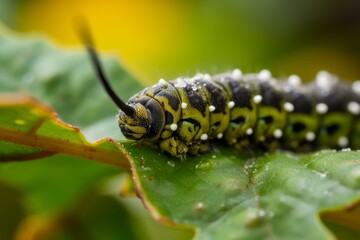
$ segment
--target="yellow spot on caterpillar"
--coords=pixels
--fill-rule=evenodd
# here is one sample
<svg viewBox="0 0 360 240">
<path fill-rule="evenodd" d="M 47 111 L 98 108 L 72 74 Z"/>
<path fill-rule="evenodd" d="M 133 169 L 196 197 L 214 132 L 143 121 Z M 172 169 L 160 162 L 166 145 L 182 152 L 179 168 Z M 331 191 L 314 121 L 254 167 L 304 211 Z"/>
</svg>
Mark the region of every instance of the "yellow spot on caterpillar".
<svg viewBox="0 0 360 240">
<path fill-rule="evenodd" d="M 265 136 L 260 136 L 259 139 L 260 142 L 266 141 L 264 140 L 266 139 Z"/>
</svg>

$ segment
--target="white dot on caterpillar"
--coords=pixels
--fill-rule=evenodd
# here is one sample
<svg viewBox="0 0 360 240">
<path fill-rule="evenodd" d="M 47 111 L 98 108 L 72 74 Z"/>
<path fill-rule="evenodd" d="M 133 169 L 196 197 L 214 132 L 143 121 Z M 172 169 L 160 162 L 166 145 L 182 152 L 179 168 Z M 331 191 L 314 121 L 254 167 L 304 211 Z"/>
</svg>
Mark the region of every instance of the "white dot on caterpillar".
<svg viewBox="0 0 360 240">
<path fill-rule="evenodd" d="M 223 137 L 223 133 L 219 133 L 218 135 L 217 133 L 217 138 L 220 139 Z"/>
<path fill-rule="evenodd" d="M 203 133 L 200 137 L 201 140 L 207 140 L 208 139 L 208 135 L 204 133 L 204 135 Z"/>
<path fill-rule="evenodd" d="M 192 84 L 190 85 L 192 90 L 195 91 L 199 90 L 198 89 L 198 85 L 194 84 Z"/>
<path fill-rule="evenodd" d="M 248 135 L 252 135 L 253 133 L 253 129 L 252 128 L 248 128 L 247 130 L 246 128 L 246 134 Z"/>
<path fill-rule="evenodd" d="M 235 102 L 234 101 L 230 101 L 229 103 L 228 101 L 228 106 L 230 109 L 234 107 L 235 106 Z"/>
<path fill-rule="evenodd" d="M 316 136 L 314 132 L 307 132 L 306 136 L 305 137 L 307 141 L 313 141 L 314 140 Z"/>
<path fill-rule="evenodd" d="M 338 80 L 335 75 L 332 74 L 326 71 L 322 70 L 317 73 L 315 82 L 318 87 L 320 87 L 320 89 L 327 92 L 331 90 L 338 81 Z"/>
<path fill-rule="evenodd" d="M 271 78 L 272 76 L 271 72 L 269 70 L 265 69 L 263 70 L 261 70 L 257 75 L 257 77 L 261 80 L 267 80 Z"/>
<path fill-rule="evenodd" d="M 181 108 L 183 109 L 187 108 L 187 103 L 183 102 L 181 104 Z"/>
<path fill-rule="evenodd" d="M 184 80 L 183 78 L 177 78 L 175 84 L 174 85 L 175 87 L 184 88 L 188 85 L 187 84 Z"/>
<path fill-rule="evenodd" d="M 328 112 L 328 106 L 324 103 L 320 103 L 316 105 L 316 111 L 320 114 L 324 114 Z"/>
<path fill-rule="evenodd" d="M 298 75 L 292 74 L 294 75 L 290 75 L 288 78 L 288 84 L 293 87 L 297 87 L 301 85 L 302 81 L 301 83 L 301 79 Z"/>
<path fill-rule="evenodd" d="M 158 82 L 159 85 L 161 86 L 166 84 L 167 83 L 164 79 L 160 79 Z"/>
<path fill-rule="evenodd" d="M 283 135 L 283 133 L 281 129 L 277 129 L 273 132 L 273 136 L 276 138 L 281 138 Z"/>
<path fill-rule="evenodd" d="M 294 110 L 294 105 L 292 103 L 288 102 L 287 101 L 284 105 L 284 107 L 285 111 L 289 112 L 293 112 Z"/>
<path fill-rule="evenodd" d="M 234 69 L 231 74 L 231 77 L 238 80 L 239 79 L 240 79 L 242 75 L 242 71 L 239 69 Z"/>
<path fill-rule="evenodd" d="M 356 102 L 349 102 L 347 106 L 348 111 L 353 114 L 357 115 L 360 114 L 360 104 Z"/>
<path fill-rule="evenodd" d="M 178 127 L 178 125 L 174 123 L 170 125 L 170 129 L 173 131 L 176 131 Z"/>
<path fill-rule="evenodd" d="M 211 76 L 208 74 L 204 74 L 203 77 L 204 80 L 209 81 L 211 80 Z"/>
<path fill-rule="evenodd" d="M 192 80 L 198 80 L 203 78 L 204 74 L 200 73 L 196 73 L 191 79 Z"/>
<path fill-rule="evenodd" d="M 338 145 L 341 147 L 346 147 L 349 143 L 349 141 L 347 137 L 345 136 L 343 136 L 339 138 L 338 141 Z"/>
<path fill-rule="evenodd" d="M 331 78 L 331 74 L 327 71 L 325 70 L 321 70 L 317 72 L 316 77 L 317 82 L 318 80 L 321 81 L 326 81 Z"/>
<path fill-rule="evenodd" d="M 209 107 L 209 111 L 212 112 L 216 109 L 215 106 L 211 105 Z"/>
<path fill-rule="evenodd" d="M 360 80 L 356 80 L 358 81 L 353 82 L 352 87 L 352 89 L 355 93 L 360 94 Z"/>
<path fill-rule="evenodd" d="M 261 95 L 257 95 L 253 97 L 253 101 L 257 104 L 259 104 L 262 100 L 262 96 Z"/>
</svg>

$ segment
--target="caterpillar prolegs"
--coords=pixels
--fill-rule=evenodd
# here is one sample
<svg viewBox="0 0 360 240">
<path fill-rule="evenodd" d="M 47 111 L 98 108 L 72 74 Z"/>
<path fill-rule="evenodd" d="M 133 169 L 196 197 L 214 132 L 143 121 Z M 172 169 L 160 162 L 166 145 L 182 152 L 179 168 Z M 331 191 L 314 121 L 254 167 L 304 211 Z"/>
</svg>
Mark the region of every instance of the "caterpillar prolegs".
<svg viewBox="0 0 360 240">
<path fill-rule="evenodd" d="M 293 75 L 285 79 L 275 80 L 267 69 L 258 73 L 245 75 L 238 69 L 225 73 L 212 76 L 208 74 L 198 74 L 190 78 L 182 77 L 168 82 L 162 79 L 156 84 L 145 89 L 132 97 L 125 103 L 115 94 L 109 85 L 93 47 L 89 45 L 88 50 L 99 78 L 112 99 L 121 110 L 118 117 L 119 126 L 126 138 L 157 144 L 164 151 L 176 157 L 182 157 L 188 154 L 197 154 L 208 150 L 211 142 L 220 141 L 239 148 L 254 146 L 270 150 L 281 148 L 297 151 L 309 151 L 317 148 L 326 147 L 331 148 L 360 147 L 360 80 L 352 83 L 342 81 L 336 76 L 324 71 L 320 71 L 313 82 L 306 84 L 302 84 L 298 76 Z"/>
</svg>

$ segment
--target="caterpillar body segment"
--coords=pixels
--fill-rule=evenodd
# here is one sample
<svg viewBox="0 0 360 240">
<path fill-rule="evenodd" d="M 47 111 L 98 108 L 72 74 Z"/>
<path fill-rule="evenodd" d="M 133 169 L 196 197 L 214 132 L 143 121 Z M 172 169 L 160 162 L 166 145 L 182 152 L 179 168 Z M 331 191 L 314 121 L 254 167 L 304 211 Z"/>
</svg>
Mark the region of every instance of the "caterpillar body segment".
<svg viewBox="0 0 360 240">
<path fill-rule="evenodd" d="M 253 144 L 270 150 L 280 147 L 297 151 L 311 151 L 315 146 L 335 148 L 351 147 L 358 148 L 360 144 L 360 123 L 359 119 L 360 109 L 359 85 L 357 81 L 351 85 L 340 81 L 337 77 L 326 72 L 320 72 L 314 82 L 303 86 L 295 75 L 286 80 L 275 81 L 267 71 L 256 74 L 242 75 L 238 69 L 232 72 L 216 75 L 212 77 L 206 74 L 198 74 L 191 78 L 180 78 L 167 82 L 163 80 L 133 96 L 127 104 L 142 112 L 136 115 L 138 120 L 121 111 L 119 115 L 119 124 L 125 136 L 135 139 L 152 142 L 159 145 L 161 149 L 177 157 L 182 157 L 188 153 L 195 154 L 209 150 L 208 143 L 212 141 L 223 141 L 230 145 L 240 148 L 245 148 Z M 140 123 L 136 128 L 133 123 Z"/>
<path fill-rule="evenodd" d="M 197 154 L 208 150 L 210 141 L 221 141 L 238 148 L 246 148 L 253 145 L 270 150 L 280 147 L 296 151 L 308 151 L 317 147 L 340 148 L 350 147 L 355 148 L 360 148 L 360 80 L 352 83 L 348 83 L 341 81 L 335 76 L 324 71 L 319 72 L 315 80 L 311 84 L 302 85 L 299 77 L 293 75 L 286 79 L 275 81 L 268 70 L 264 70 L 259 73 L 244 75 L 238 70 L 213 76 L 206 74 L 198 74 L 191 78 L 180 78 L 168 82 L 161 80 L 156 84 L 147 88 L 130 98 L 126 103 L 117 96 L 109 84 L 91 40 L 89 30 L 83 26 L 81 35 L 85 43 L 97 76 L 106 91 L 114 102 L 120 109 L 118 120 L 119 126 L 126 138 L 154 143 L 173 156 L 182 157 L 188 154 Z"/>
<path fill-rule="evenodd" d="M 126 138 L 148 142 L 158 145 L 162 150 L 176 157 L 182 157 L 188 154 L 197 154 L 208 150 L 210 141 L 221 141 L 238 148 L 246 148 L 253 145 L 270 150 L 280 147 L 296 151 L 308 151 L 318 147 L 339 148 L 349 147 L 354 148 L 360 148 L 360 80 L 350 83 L 343 82 L 337 77 L 324 71 L 320 71 L 313 82 L 305 85 L 301 83 L 300 78 L 295 75 L 279 81 L 274 80 L 269 71 L 264 70 L 256 74 L 243 75 L 241 71 L 237 69 L 230 72 L 212 76 L 205 74 L 198 74 L 191 78 L 180 78 L 167 82 L 162 79 L 156 84 L 147 88 L 130 98 L 127 103 L 117 96 L 111 87 L 102 67 L 94 47 L 89 28 L 83 21 L 79 27 L 79 34 L 85 44 L 96 74 L 105 90 L 120 110 L 118 121 L 121 130 Z"/>
</svg>

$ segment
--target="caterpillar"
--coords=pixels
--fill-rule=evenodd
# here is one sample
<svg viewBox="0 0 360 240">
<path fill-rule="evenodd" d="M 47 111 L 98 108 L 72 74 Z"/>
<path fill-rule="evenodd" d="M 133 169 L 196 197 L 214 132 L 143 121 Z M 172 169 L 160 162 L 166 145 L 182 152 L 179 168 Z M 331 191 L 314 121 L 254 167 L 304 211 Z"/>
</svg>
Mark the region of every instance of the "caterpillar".
<svg viewBox="0 0 360 240">
<path fill-rule="evenodd" d="M 181 77 L 168 82 L 162 79 L 156 84 L 145 89 L 131 97 L 126 103 L 118 97 L 110 86 L 103 70 L 95 49 L 88 38 L 86 42 L 89 54 L 97 75 L 106 91 L 120 110 L 118 117 L 119 127 L 126 138 L 156 144 L 164 151 L 175 157 L 183 157 L 189 154 L 197 154 L 209 150 L 209 144 L 217 141 L 224 142 L 232 146 L 242 149 L 255 145 L 270 151 L 277 148 L 282 148 L 294 151 L 310 151 L 320 147 L 337 148 L 360 148 L 360 80 L 349 83 L 341 80 L 336 76 L 325 71 L 320 71 L 313 82 L 303 85 L 298 75 L 292 75 L 285 79 L 275 80 L 268 70 L 263 70 L 258 73 L 244 74 L 238 69 L 212 76 L 208 74 L 197 74 L 191 78 Z"/>
</svg>

